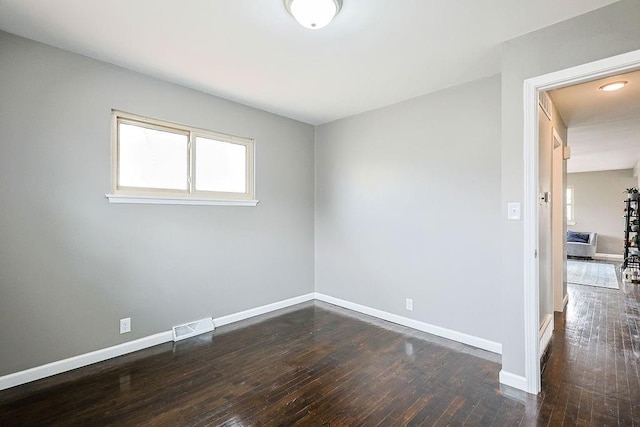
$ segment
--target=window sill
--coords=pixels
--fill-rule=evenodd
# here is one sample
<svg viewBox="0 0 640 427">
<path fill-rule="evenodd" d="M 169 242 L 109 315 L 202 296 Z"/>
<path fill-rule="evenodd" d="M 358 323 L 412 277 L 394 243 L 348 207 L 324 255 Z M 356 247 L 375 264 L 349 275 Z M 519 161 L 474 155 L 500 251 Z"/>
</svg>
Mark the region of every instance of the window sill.
<svg viewBox="0 0 640 427">
<path fill-rule="evenodd" d="M 259 201 L 257 200 L 236 200 L 214 199 L 192 198 L 163 197 L 153 196 L 127 195 L 115 194 L 105 194 L 110 203 L 125 204 L 150 204 L 173 205 L 192 205 L 215 206 L 248 206 L 253 207 L 257 205 Z"/>
<path fill-rule="evenodd" d="M 574 221 L 567 221 L 567 225 L 571 226 L 576 225 L 576 222 Z"/>
</svg>

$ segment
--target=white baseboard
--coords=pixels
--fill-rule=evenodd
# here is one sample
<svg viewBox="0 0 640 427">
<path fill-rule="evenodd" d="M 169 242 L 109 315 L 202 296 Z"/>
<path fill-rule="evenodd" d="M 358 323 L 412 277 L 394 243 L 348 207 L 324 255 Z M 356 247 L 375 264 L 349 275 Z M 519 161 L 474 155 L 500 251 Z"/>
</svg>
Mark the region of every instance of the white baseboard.
<svg viewBox="0 0 640 427">
<path fill-rule="evenodd" d="M 315 299 L 398 324 L 499 354 L 502 352 L 502 344 L 445 328 L 393 314 L 319 293 L 310 293 L 304 295 L 213 319 L 216 327 L 222 326 L 271 312 Z M 173 337 L 172 331 L 165 331 L 157 334 L 76 356 L 0 377 L 0 390 L 6 389 L 82 367 L 164 343 L 172 341 Z M 503 372 L 500 373 L 500 382 L 518 388 L 523 388 L 502 380 Z M 518 377 L 504 372 L 510 382 L 512 377 Z"/>
<path fill-rule="evenodd" d="M 381 319 L 435 335 L 482 349 L 498 354 L 502 354 L 502 345 L 498 343 L 445 328 L 390 313 L 355 303 L 333 297 L 319 293 L 315 293 L 315 299 L 322 301 Z"/>
<path fill-rule="evenodd" d="M 554 327 L 554 318 L 553 314 L 547 314 L 539 331 L 540 342 L 539 345 L 539 358 L 541 358 L 550 342 L 552 335 Z"/>
<path fill-rule="evenodd" d="M 596 253 L 594 258 L 598 259 L 605 260 L 617 261 L 622 262 L 624 259 L 623 255 L 619 254 Z"/>
<path fill-rule="evenodd" d="M 171 330 L 113 346 L 39 366 L 0 377 L 0 390 L 2 390 L 44 378 L 106 360 L 157 345 L 167 342 L 172 341 L 173 337 Z"/>
<path fill-rule="evenodd" d="M 517 389 L 525 391 L 527 390 L 527 382 L 525 377 L 518 375 L 502 370 L 501 370 L 499 374 L 499 381 L 501 384 L 516 388 Z"/>
<path fill-rule="evenodd" d="M 50 363 L 40 366 L 6 375 L 0 377 L 0 390 L 6 389 L 86 366 L 164 343 L 173 341 L 173 331 L 167 331 L 132 341 L 113 346 Z M 236 322 L 314 299 L 314 293 L 308 294 L 225 316 L 213 319 L 216 327 Z"/>
<path fill-rule="evenodd" d="M 214 325 L 217 327 L 225 325 L 254 317 L 259 315 L 264 314 L 301 303 L 313 300 L 315 296 L 314 292 L 274 303 L 273 303 L 240 312 L 217 318 L 214 318 Z"/>
</svg>

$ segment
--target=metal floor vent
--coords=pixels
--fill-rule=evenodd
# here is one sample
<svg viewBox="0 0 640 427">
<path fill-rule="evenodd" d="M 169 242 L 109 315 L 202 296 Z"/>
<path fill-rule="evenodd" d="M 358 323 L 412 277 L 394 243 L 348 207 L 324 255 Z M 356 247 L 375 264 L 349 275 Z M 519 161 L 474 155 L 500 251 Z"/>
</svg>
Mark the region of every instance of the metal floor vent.
<svg viewBox="0 0 640 427">
<path fill-rule="evenodd" d="M 197 321 L 191 322 L 181 325 L 174 326 L 172 329 L 173 333 L 173 340 L 177 341 L 198 335 L 204 333 L 212 331 L 215 329 L 212 318 L 206 318 Z"/>
</svg>

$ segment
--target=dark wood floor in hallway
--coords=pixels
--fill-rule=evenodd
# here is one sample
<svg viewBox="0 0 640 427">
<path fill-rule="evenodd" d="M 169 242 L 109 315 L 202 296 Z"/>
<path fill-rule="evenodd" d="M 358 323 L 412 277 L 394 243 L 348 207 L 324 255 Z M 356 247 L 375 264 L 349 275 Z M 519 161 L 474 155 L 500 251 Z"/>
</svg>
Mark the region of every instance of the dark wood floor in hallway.
<svg viewBox="0 0 640 427">
<path fill-rule="evenodd" d="M 212 333 L 173 344 L 169 343 L 92 366 L 0 392 L 0 425 L 240 425 L 349 425 L 393 426 L 398 425 L 554 425 L 640 425 L 639 335 L 638 324 L 640 294 L 636 285 L 627 285 L 618 291 L 570 284 L 570 301 L 566 313 L 555 317 L 560 330 L 556 332 L 543 376 L 543 392 L 535 397 L 497 384 L 500 365 L 498 356 L 409 329 L 356 314 L 322 303 L 308 303 L 274 315 L 223 327 Z"/>
<path fill-rule="evenodd" d="M 613 425 L 627 426 L 640 425 L 640 332 L 639 328 L 640 310 L 640 285 L 626 284 L 619 280 L 620 290 L 568 284 L 569 303 L 564 313 L 555 313 L 555 329 L 551 345 L 551 354 L 543 372 L 542 406 L 539 415 L 541 421 L 549 420 L 549 425 L 560 425 L 563 421 L 572 425 L 592 425 L 596 426 Z"/>
</svg>

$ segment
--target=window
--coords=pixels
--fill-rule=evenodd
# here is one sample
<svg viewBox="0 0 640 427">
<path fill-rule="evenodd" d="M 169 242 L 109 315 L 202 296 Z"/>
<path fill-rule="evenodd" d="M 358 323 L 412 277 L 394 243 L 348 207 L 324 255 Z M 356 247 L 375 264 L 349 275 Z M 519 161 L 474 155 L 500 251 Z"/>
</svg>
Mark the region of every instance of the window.
<svg viewBox="0 0 640 427">
<path fill-rule="evenodd" d="M 574 190 L 572 186 L 567 186 L 566 191 L 566 213 L 567 223 L 570 225 L 575 225 L 575 223 Z"/>
<path fill-rule="evenodd" d="M 112 170 L 112 193 L 107 195 L 111 203 L 217 204 L 254 206 L 258 203 L 254 198 L 254 140 L 175 124 L 114 111 L 113 115 Z"/>
</svg>

